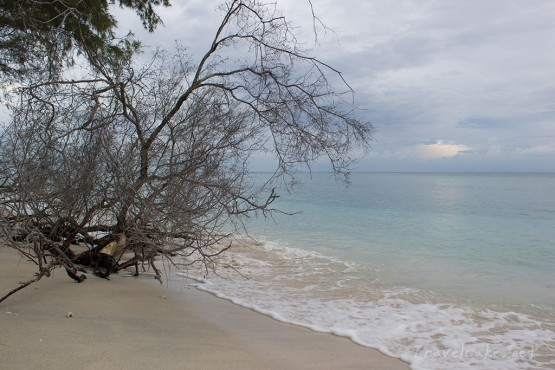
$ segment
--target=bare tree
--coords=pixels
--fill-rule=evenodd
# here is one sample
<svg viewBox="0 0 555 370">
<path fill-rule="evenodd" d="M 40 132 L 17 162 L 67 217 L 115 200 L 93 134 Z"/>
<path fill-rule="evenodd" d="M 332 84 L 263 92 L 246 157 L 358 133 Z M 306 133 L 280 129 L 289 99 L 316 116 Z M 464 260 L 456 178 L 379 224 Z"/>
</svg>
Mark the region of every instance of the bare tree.
<svg viewBox="0 0 555 370">
<path fill-rule="evenodd" d="M 359 119 L 352 101 L 352 92 L 339 72 L 300 49 L 286 20 L 273 9 L 256 0 L 234 0 L 223 6 L 224 16 L 212 42 L 198 64 L 193 64 L 182 48 L 177 47 L 174 54 L 155 49 L 149 63 L 141 64 L 136 58 L 120 59 L 118 65 L 103 62 L 104 55 L 89 51 L 91 66 L 81 78 L 25 86 L 19 90 L 19 102 L 12 107 L 13 121 L 3 134 L 1 150 L 3 159 L 0 181 L 4 210 L 13 229 L 18 227 L 21 232 L 10 237 L 32 244 L 17 244 L 24 254 L 39 266 L 39 273 L 62 265 L 76 281 L 83 281 L 77 272 L 80 265 L 90 266 L 100 276 L 133 265 L 146 260 L 158 279 L 162 277 L 154 259 L 165 258 L 171 263 L 203 263 L 207 266 L 230 246 L 228 237 L 245 231 L 245 219 L 255 214 L 267 215 L 277 211 L 271 206 L 277 195 L 270 182 L 254 182 L 248 169 L 253 156 L 270 153 L 277 159 L 273 179 L 280 179 L 302 166 L 309 167 L 319 158 L 326 157 L 336 174 L 347 174 L 355 151 L 367 148 L 371 139 L 372 125 Z M 81 240 L 88 248 L 78 255 L 73 245 Z"/>
</svg>

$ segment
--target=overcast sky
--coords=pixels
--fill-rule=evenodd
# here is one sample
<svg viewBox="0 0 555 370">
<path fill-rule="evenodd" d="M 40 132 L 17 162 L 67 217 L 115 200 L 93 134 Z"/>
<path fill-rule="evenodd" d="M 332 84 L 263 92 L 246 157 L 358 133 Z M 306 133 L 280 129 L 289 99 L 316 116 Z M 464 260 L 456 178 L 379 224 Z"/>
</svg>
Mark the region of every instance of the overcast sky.
<svg viewBox="0 0 555 370">
<path fill-rule="evenodd" d="M 312 49 L 312 54 L 340 70 L 355 91 L 358 105 L 366 110 L 367 116 L 377 129 L 372 150 L 356 167 L 361 171 L 490 171 L 555 172 L 555 1 L 551 0 L 341 0 L 311 0 L 316 14 L 334 32 L 320 33 L 318 45 L 314 45 L 308 0 L 278 0 L 278 6 L 296 25 L 301 26 L 300 35 Z M 146 45 L 172 47 L 174 40 L 180 40 L 194 54 L 204 52 L 219 23 L 218 0 L 173 0 L 173 7 L 160 12 L 165 24 L 152 35 L 144 35 L 134 17 L 118 17 L 122 29 L 132 28 Z"/>
</svg>

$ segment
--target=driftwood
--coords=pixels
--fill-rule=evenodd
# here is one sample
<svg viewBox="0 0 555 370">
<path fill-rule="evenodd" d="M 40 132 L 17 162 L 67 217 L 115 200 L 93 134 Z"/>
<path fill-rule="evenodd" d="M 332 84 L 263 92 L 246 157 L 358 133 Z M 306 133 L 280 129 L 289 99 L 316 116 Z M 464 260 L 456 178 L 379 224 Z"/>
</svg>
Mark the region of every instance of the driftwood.
<svg viewBox="0 0 555 370">
<path fill-rule="evenodd" d="M 163 247 L 158 238 L 152 236 L 157 232 L 148 228 L 133 232 L 121 232 L 117 233 L 103 230 L 92 230 L 102 232 L 101 236 L 94 236 L 84 228 L 75 226 L 75 222 L 57 223 L 55 227 L 49 225 L 44 227 L 37 221 L 29 217 L 8 219 L 4 216 L 0 221 L 0 243 L 15 249 L 27 260 L 37 265 L 38 270 L 33 278 L 21 284 L 0 298 L 0 302 L 24 288 L 38 281 L 44 276 L 51 276 L 52 271 L 56 268 L 64 268 L 68 276 L 78 284 L 88 279 L 86 274 L 91 273 L 98 277 L 109 279 L 110 274 L 134 267 L 134 276 L 139 276 L 141 272 L 152 271 L 155 279 L 162 283 L 162 273 L 155 263 L 158 256 L 167 257 L 169 262 L 178 254 L 186 256 L 183 251 L 188 250 L 193 254 L 197 249 L 204 259 L 211 257 L 202 253 L 201 248 L 195 244 L 199 241 L 190 233 L 177 233 L 164 236 L 170 241 L 170 247 Z"/>
<path fill-rule="evenodd" d="M 108 278 L 111 273 L 121 270 L 118 262 L 128 247 L 127 239 L 124 233 L 120 233 L 117 237 L 117 240 L 111 241 L 104 245 L 104 243 L 100 244 L 95 248 L 84 252 L 76 256 L 73 261 L 77 264 L 93 268 L 93 274 L 103 278 Z"/>
<path fill-rule="evenodd" d="M 35 278 L 23 283 L 18 287 L 12 290 L 5 295 L 1 297 L 0 298 L 0 303 L 4 301 L 6 299 L 20 290 L 40 280 L 45 274 L 39 273 L 37 273 Z"/>
</svg>

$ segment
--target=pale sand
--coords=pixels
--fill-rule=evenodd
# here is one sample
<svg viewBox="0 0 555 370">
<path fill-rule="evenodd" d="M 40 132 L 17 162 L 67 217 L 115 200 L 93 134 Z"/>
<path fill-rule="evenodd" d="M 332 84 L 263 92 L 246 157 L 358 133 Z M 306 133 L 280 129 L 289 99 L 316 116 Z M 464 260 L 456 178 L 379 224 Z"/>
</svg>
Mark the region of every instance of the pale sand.
<svg viewBox="0 0 555 370">
<path fill-rule="evenodd" d="M 0 304 L 0 369 L 254 369 L 408 369 L 408 364 L 382 354 L 378 351 L 360 346 L 347 339 L 282 323 L 188 286 L 184 282 L 172 283 L 169 288 L 123 274 L 113 275 L 109 281 L 89 275 L 84 283 L 78 284 L 69 279 L 63 270 L 56 270 L 53 277 L 46 278 L 20 291 Z M 11 250 L 0 247 L 0 295 L 5 294 L 33 276 L 34 266 L 22 260 Z M 66 318 L 67 312 L 72 312 L 74 317 Z"/>
</svg>

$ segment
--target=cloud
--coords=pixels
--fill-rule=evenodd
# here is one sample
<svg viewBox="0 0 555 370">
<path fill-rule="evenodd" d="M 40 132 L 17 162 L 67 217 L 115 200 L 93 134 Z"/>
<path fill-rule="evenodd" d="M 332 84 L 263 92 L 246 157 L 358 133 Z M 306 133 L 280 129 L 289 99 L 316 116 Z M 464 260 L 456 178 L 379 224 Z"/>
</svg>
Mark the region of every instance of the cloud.
<svg viewBox="0 0 555 370">
<path fill-rule="evenodd" d="M 478 116 L 472 116 L 462 120 L 457 123 L 456 128 L 466 128 L 489 129 L 502 127 L 508 120 L 499 118 Z"/>
<path fill-rule="evenodd" d="M 549 142 L 549 143 L 526 148 L 517 148 L 516 151 L 517 154 L 523 156 L 554 156 L 555 160 L 555 142 Z"/>
<path fill-rule="evenodd" d="M 420 159 L 427 160 L 434 159 L 451 158 L 456 156 L 460 154 L 471 150 L 471 148 L 463 144 L 457 144 L 450 142 L 445 142 L 440 140 L 435 143 L 431 144 L 419 144 L 409 149 L 414 153 L 414 155 Z"/>
<path fill-rule="evenodd" d="M 365 117 L 377 127 L 375 151 L 367 157 L 373 166 L 393 170 L 406 169 L 408 164 L 424 163 L 433 171 L 440 164 L 447 170 L 475 170 L 509 170 L 529 169 L 527 162 L 537 170 L 551 170 L 555 135 L 555 80 L 547 77 L 555 75 L 555 50 L 552 46 L 555 35 L 555 0 L 536 0 L 533 7 L 520 0 L 496 0 L 482 1 L 454 0 L 447 2 L 431 0 L 401 0 L 390 2 L 375 0 L 313 1 L 315 14 L 335 32 L 325 32 L 319 25 L 318 43 L 314 44 L 312 13 L 307 0 L 278 0 L 277 9 L 301 28 L 296 30 L 303 47 L 313 48 L 310 54 L 337 68 L 357 93 L 357 105 L 367 113 Z M 146 45 L 172 46 L 175 39 L 181 39 L 194 58 L 203 54 L 219 23 L 221 14 L 216 9 L 222 0 L 190 0 L 173 6 L 161 14 L 166 25 L 152 34 L 138 33 Z M 134 28 L 124 17 L 120 23 L 124 30 L 142 28 L 133 15 Z M 428 138 L 450 138 L 428 143 Z"/>
<path fill-rule="evenodd" d="M 404 146 L 395 150 L 384 149 L 382 152 L 374 151 L 368 154 L 368 158 L 378 159 L 381 158 L 385 159 L 408 160 L 412 162 L 417 161 L 425 161 L 437 159 L 446 159 L 455 157 L 459 155 L 473 152 L 473 150 L 470 146 L 463 144 L 459 144 L 441 140 L 439 140 L 432 143 L 422 143 L 415 145 Z"/>
</svg>

